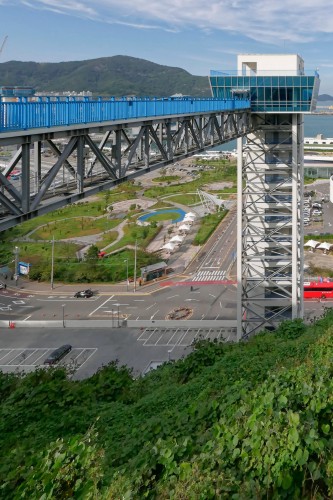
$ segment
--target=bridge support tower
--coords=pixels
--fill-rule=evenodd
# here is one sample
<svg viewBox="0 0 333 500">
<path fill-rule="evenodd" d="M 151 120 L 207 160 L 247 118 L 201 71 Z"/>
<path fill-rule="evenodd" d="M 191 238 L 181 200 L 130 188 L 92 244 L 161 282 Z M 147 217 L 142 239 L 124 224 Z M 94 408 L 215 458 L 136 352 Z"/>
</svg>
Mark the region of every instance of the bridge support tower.
<svg viewBox="0 0 333 500">
<path fill-rule="evenodd" d="M 237 299 L 238 340 L 244 339 L 261 330 L 274 330 L 281 321 L 303 317 L 303 226 L 302 218 L 303 198 L 303 153 L 304 135 L 303 131 L 304 113 L 310 113 L 315 107 L 319 86 L 319 78 L 315 71 L 312 76 L 305 75 L 303 59 L 297 55 L 270 55 L 249 54 L 238 56 L 238 74 L 227 76 L 218 72 L 211 72 L 211 84 L 214 96 L 250 96 L 253 122 L 255 131 L 238 140 L 238 152 L 237 283 Z"/>
</svg>

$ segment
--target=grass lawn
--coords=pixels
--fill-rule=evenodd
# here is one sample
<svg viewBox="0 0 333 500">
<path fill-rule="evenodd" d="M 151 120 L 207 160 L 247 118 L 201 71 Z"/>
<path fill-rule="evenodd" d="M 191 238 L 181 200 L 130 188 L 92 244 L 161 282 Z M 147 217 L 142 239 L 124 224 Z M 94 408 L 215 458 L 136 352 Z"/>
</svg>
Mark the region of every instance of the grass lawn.
<svg viewBox="0 0 333 500">
<path fill-rule="evenodd" d="M 166 198 L 165 200 L 171 201 L 173 202 L 182 204 L 187 206 L 192 205 L 193 205 L 200 202 L 200 198 L 199 197 L 196 193 L 182 193 Z"/>
<path fill-rule="evenodd" d="M 118 236 L 118 232 L 116 231 L 110 231 L 102 235 L 104 236 L 98 242 L 96 242 L 96 245 L 100 250 L 106 246 L 112 243 L 116 240 Z M 108 252 L 113 250 L 113 247 L 109 247 L 111 248 L 107 250 Z"/>
<path fill-rule="evenodd" d="M 112 251 L 123 247 L 127 245 L 135 246 L 136 241 L 139 248 L 145 249 L 153 238 L 158 234 L 161 229 L 159 226 L 155 227 L 149 226 L 139 226 L 135 223 L 130 223 L 124 227 L 124 235 L 122 239 L 112 247 Z"/>
<path fill-rule="evenodd" d="M 48 224 L 37 229 L 30 237 L 37 240 L 45 239 L 46 240 L 51 240 L 54 235 L 55 240 L 89 235 L 98 234 L 115 227 L 122 221 L 119 219 L 108 219 L 106 217 L 95 219 L 97 218 L 82 217 L 59 220 Z"/>
<path fill-rule="evenodd" d="M 17 245 L 19 249 L 19 259 L 25 262 L 31 263 L 32 265 L 37 264 L 41 261 L 45 261 L 51 263 L 52 246 L 52 242 L 38 243 L 25 242 L 23 243 L 18 243 Z M 54 258 L 64 260 L 76 260 L 76 253 L 82 246 L 73 243 L 59 242 L 55 242 L 54 249 Z"/>
</svg>

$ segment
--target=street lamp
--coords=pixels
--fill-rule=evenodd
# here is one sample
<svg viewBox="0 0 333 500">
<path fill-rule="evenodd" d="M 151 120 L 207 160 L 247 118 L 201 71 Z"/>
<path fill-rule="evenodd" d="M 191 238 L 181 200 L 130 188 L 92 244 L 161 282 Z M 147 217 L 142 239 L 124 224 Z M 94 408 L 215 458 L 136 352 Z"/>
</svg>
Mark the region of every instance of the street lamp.
<svg viewBox="0 0 333 500">
<path fill-rule="evenodd" d="M 18 268 L 18 263 L 19 251 L 19 247 L 15 246 L 14 252 L 15 260 L 15 266 L 14 277 L 16 286 L 18 286 L 18 275 L 19 277 Z"/>
<path fill-rule="evenodd" d="M 127 292 L 128 290 L 129 283 L 128 274 L 128 259 L 125 259 L 124 262 L 126 262 L 126 272 L 127 288 Z"/>
<path fill-rule="evenodd" d="M 65 328 L 65 308 L 66 304 L 62 304 L 62 316 L 63 328 Z"/>
<path fill-rule="evenodd" d="M 53 289 L 54 285 L 54 237 L 53 235 L 52 242 L 51 260 L 51 289 Z"/>
<path fill-rule="evenodd" d="M 120 304 L 118 303 L 117 303 L 113 305 L 117 306 L 117 324 L 118 328 L 120 326 L 119 323 L 119 308 Z"/>
</svg>

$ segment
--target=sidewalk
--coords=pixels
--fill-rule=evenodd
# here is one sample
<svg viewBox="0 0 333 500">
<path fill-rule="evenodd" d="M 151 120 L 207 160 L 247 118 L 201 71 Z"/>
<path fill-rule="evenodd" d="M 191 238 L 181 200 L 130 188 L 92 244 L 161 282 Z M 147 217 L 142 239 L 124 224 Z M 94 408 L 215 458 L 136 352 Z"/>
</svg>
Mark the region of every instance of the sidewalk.
<svg viewBox="0 0 333 500">
<path fill-rule="evenodd" d="M 134 291 L 134 283 L 130 282 L 127 288 L 126 282 L 114 284 L 102 283 L 73 283 L 69 284 L 55 282 L 52 289 L 50 283 L 46 282 L 42 282 L 30 281 L 21 277 L 18 281 L 18 285 L 16 286 L 14 281 L 7 282 L 7 290 L 9 290 L 20 293 L 29 293 L 43 295 L 64 295 L 73 294 L 80 290 L 91 289 L 101 295 L 131 295 L 135 294 L 140 295 L 144 295 L 149 294 L 158 289 L 160 289 L 162 281 L 153 282 L 150 284 L 139 286 L 138 281 L 139 275 L 137 281 L 136 291 Z M 170 275 L 165 279 L 170 281 Z M 176 278 L 174 274 L 172 278 Z"/>
</svg>

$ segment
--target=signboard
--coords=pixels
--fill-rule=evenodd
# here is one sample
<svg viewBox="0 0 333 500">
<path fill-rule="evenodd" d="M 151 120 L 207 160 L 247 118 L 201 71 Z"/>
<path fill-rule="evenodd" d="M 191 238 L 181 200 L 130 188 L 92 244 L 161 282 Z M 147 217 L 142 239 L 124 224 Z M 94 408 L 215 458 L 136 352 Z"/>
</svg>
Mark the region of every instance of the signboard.
<svg viewBox="0 0 333 500">
<path fill-rule="evenodd" d="M 18 265 L 18 271 L 19 275 L 28 275 L 29 273 L 30 268 L 31 264 L 23 262 L 19 262 Z"/>
</svg>

